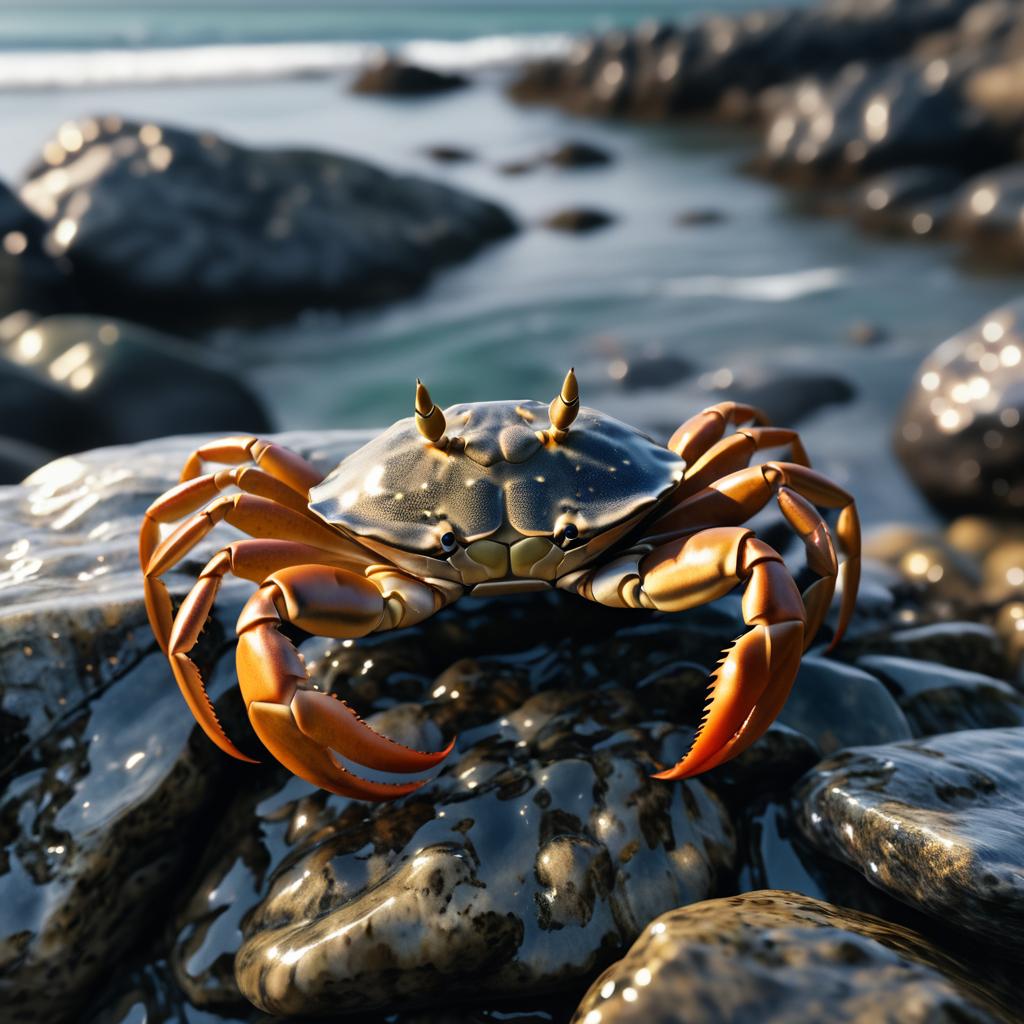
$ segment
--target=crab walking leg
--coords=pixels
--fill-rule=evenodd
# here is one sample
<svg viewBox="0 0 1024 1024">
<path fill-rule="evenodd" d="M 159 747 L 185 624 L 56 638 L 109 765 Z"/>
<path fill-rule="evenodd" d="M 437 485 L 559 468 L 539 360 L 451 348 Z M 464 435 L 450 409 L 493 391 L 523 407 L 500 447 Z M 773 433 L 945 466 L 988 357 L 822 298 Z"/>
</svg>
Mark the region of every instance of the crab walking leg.
<svg viewBox="0 0 1024 1024">
<path fill-rule="evenodd" d="M 678 455 L 689 465 L 694 464 L 704 453 L 725 436 L 728 427 L 750 422 L 765 426 L 769 424 L 767 416 L 760 410 L 752 406 L 729 401 L 716 404 L 706 408 L 689 419 L 676 430 L 666 446 Z"/>
<path fill-rule="evenodd" d="M 787 520 L 805 541 L 809 567 L 823 577 L 804 592 L 808 608 L 808 635 L 812 637 L 811 626 L 819 626 L 827 611 L 835 584 L 835 576 L 842 582 L 843 592 L 837 628 L 829 649 L 838 645 L 853 613 L 860 574 L 860 524 L 852 496 L 812 469 L 791 463 L 768 462 L 727 475 L 686 499 L 657 518 L 647 528 L 648 540 L 660 541 L 723 524 L 741 524 L 759 512 L 774 498 Z M 832 564 L 835 558 L 830 531 L 814 506 L 839 509 L 834 533 L 845 558 L 833 571 Z"/>
<path fill-rule="evenodd" d="M 223 438 L 200 446 L 188 457 L 180 479 L 184 482 L 201 475 L 204 462 L 232 465 L 254 462 L 264 470 L 305 497 L 309 489 L 322 481 L 324 475 L 299 455 L 284 447 L 252 436 L 240 436 Z"/>
<path fill-rule="evenodd" d="M 585 580 L 580 592 L 602 603 L 646 607 L 668 612 L 683 611 L 719 598 L 740 584 L 745 584 L 742 606 L 745 623 L 752 628 L 732 645 L 711 677 L 707 706 L 690 751 L 676 766 L 655 776 L 664 779 L 681 779 L 703 772 L 735 755 L 763 734 L 786 700 L 800 664 L 805 618 L 801 596 L 779 554 L 744 527 L 716 527 L 661 545 L 640 558 L 612 563 Z"/>
<path fill-rule="evenodd" d="M 276 540 L 243 540 L 230 544 L 215 555 L 200 574 L 198 580 L 183 601 L 164 644 L 173 675 L 192 713 L 208 737 L 224 752 L 241 760 L 253 761 L 238 750 L 225 733 L 217 717 L 198 668 L 189 655 L 209 617 L 224 576 L 229 575 L 259 583 L 276 571 L 289 566 L 318 562 L 360 572 L 365 561 L 360 552 L 353 552 L 352 556 L 321 550 L 305 544 Z"/>
<path fill-rule="evenodd" d="M 215 480 L 202 477 L 180 486 L 169 496 L 158 500 L 146 515 L 140 535 L 140 555 L 144 576 L 144 593 L 149 620 L 161 648 L 166 652 L 172 619 L 172 602 L 166 587 L 160 577 L 189 553 L 219 522 L 224 521 L 255 537 L 289 540 L 333 551 L 349 543 L 337 531 L 313 518 L 295 511 L 268 498 L 247 494 L 224 496 L 215 499 L 161 540 L 159 534 L 160 517 L 180 516 L 218 490 Z"/>
<path fill-rule="evenodd" d="M 240 685 L 253 727 L 271 754 L 294 774 L 315 785 L 341 795 L 370 800 L 387 800 L 412 792 L 427 780 L 396 784 L 369 782 L 345 770 L 331 754 L 332 748 L 353 762 L 375 770 L 403 773 L 421 772 L 437 766 L 453 748 L 454 740 L 443 750 L 431 753 L 415 751 L 377 733 L 346 704 L 333 696 L 303 687 L 308 681 L 306 669 L 293 644 L 279 629 L 286 622 L 320 635 L 351 640 L 390 625 L 388 605 L 379 586 L 365 576 L 323 565 L 301 565 L 273 573 L 247 603 L 238 621 L 237 669 Z M 426 585 L 409 579 L 409 586 L 431 591 Z M 440 595 L 433 595 L 433 606 L 440 607 Z"/>
<path fill-rule="evenodd" d="M 810 468 L 810 461 L 798 433 L 790 429 L 770 427 L 750 427 L 740 429 L 713 445 L 690 466 L 685 475 L 681 494 L 693 494 L 726 475 L 747 467 L 755 454 L 768 448 L 789 445 L 792 455 L 792 462 Z"/>
</svg>

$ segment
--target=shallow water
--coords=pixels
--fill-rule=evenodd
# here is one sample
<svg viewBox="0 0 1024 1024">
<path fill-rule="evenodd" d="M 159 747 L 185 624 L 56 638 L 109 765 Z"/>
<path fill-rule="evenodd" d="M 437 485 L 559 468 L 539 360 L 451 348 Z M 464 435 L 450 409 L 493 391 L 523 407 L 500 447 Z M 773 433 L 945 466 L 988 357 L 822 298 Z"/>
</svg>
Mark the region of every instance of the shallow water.
<svg viewBox="0 0 1024 1024">
<path fill-rule="evenodd" d="M 473 88 L 436 98 L 409 101 L 348 95 L 345 77 L 0 92 L 0 118 L 6 129 L 0 176 L 15 181 L 51 131 L 68 118 L 102 112 L 214 130 L 251 145 L 315 147 L 360 156 L 396 170 L 425 174 L 496 199 L 514 212 L 523 230 L 464 265 L 444 272 L 419 296 L 355 315 L 315 312 L 262 331 L 220 331 L 210 346 L 256 386 L 284 428 L 383 425 L 411 410 L 413 378 L 423 376 L 442 405 L 459 401 L 552 395 L 567 366 L 576 365 L 586 402 L 665 435 L 690 413 L 720 396 L 712 390 L 771 365 L 844 377 L 859 393 L 854 403 L 822 409 L 800 425 L 818 465 L 857 493 L 866 521 L 925 517 L 926 511 L 888 453 L 893 419 L 917 363 L 935 344 L 1020 291 L 1017 278 L 966 275 L 945 246 L 865 238 L 847 224 L 798 215 L 785 192 L 737 171 L 757 143 L 750 132 L 703 125 L 642 125 L 581 121 L 549 109 L 516 107 L 504 97 L 502 72 L 480 73 Z M 567 139 L 585 139 L 615 154 L 611 166 L 566 170 L 544 167 L 520 176 L 502 175 L 497 165 L 536 155 Z M 672 353 L 695 364 L 693 376 L 661 387 L 626 391 L 615 378 L 627 364 L 649 352 Z M 599 207 L 616 215 L 612 226 L 585 236 L 551 232 L 538 225 L 547 213 L 578 204 Z M 870 349 L 852 345 L 846 333 L 860 319 L 879 323 L 891 339 Z M 462 164 L 436 164 L 422 149 L 438 143 L 469 148 L 478 159 Z M 682 227 L 673 222 L 680 210 L 721 210 L 723 222 Z"/>
</svg>

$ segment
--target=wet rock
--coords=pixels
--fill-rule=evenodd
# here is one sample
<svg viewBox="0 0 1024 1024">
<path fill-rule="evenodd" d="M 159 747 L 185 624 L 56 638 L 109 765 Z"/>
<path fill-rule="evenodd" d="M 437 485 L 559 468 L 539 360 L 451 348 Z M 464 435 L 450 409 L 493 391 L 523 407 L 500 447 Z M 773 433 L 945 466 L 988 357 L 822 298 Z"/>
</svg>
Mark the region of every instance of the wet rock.
<svg viewBox="0 0 1024 1024">
<path fill-rule="evenodd" d="M 563 210 L 549 216 L 544 222 L 544 226 L 550 229 L 563 232 L 580 233 L 587 233 L 611 224 L 614 220 L 613 215 L 597 209 L 582 207 L 576 207 Z"/>
<path fill-rule="evenodd" d="M 851 384 L 835 376 L 799 373 L 777 368 L 771 369 L 767 367 L 737 372 L 728 386 L 713 388 L 716 396 L 750 404 L 762 409 L 773 422 L 792 426 L 805 417 L 825 406 L 844 403 L 854 399 L 855 391 Z"/>
<path fill-rule="evenodd" d="M 672 353 L 654 350 L 627 356 L 617 356 L 608 362 L 608 376 L 626 390 L 638 390 L 648 388 L 664 388 L 691 376 L 694 371 L 694 366 L 690 361 Z"/>
<path fill-rule="evenodd" d="M 76 130 L 84 141 L 74 150 L 49 143 L 46 162 L 34 167 L 21 190 L 22 200 L 49 224 L 48 242 L 70 262 L 77 281 L 93 308 L 148 323 L 257 322 L 313 306 L 346 307 L 382 301 L 414 291 L 440 266 L 464 258 L 489 241 L 514 230 L 509 216 L 496 206 L 423 179 L 390 175 L 362 162 L 331 154 L 303 151 L 246 149 L 210 134 L 108 118 L 78 122 Z"/>
<path fill-rule="evenodd" d="M 675 220 L 676 224 L 682 227 L 706 226 L 720 224 L 726 220 L 726 216 L 723 211 L 710 208 L 694 208 L 696 209 L 685 210 L 677 214 Z"/>
<path fill-rule="evenodd" d="M 1024 335 L 1020 323 L 1024 305 L 1017 302 L 999 309 L 937 347 L 918 368 L 899 420 L 894 442 L 897 455 L 926 498 L 943 513 L 983 513 L 1018 518 L 1024 506 L 1024 429 L 1020 428 L 1024 407 Z"/>
<path fill-rule="evenodd" d="M 797 796 L 802 804 L 799 822 L 804 835 L 819 850 L 856 868 L 883 891 L 941 920 L 955 920 L 959 927 L 998 944 L 1019 944 L 1024 933 L 1024 819 L 1021 795 L 1024 790 L 1024 727 L 957 732 L 904 744 L 848 751 L 820 764 L 807 776 Z"/>
<path fill-rule="evenodd" d="M 862 226 L 878 231 L 921 236 L 930 235 L 944 225 L 953 202 L 952 196 L 964 178 L 953 168 L 922 165 L 893 169 L 869 178 L 859 189 L 853 204 L 853 214 Z M 861 344 L 872 343 L 853 339 Z"/>
<path fill-rule="evenodd" d="M 421 96 L 446 92 L 467 86 L 470 82 L 463 75 L 441 72 L 406 63 L 387 54 L 381 59 L 367 66 L 357 77 L 351 86 L 354 93 L 412 96 Z"/>
<path fill-rule="evenodd" d="M 1007 683 L 981 674 L 932 663 L 888 656 L 875 655 L 859 658 L 858 665 L 882 680 L 896 699 L 909 720 L 915 736 L 925 736 L 960 730 L 1024 725 L 1024 696 Z"/>
<path fill-rule="evenodd" d="M 669 912 L 648 926 L 628 954 L 595 981 L 577 1010 L 574 1022 L 602 1020 L 606 1024 L 665 1024 L 681 1020 L 738 1024 L 772 1024 L 785 1021 L 874 1022 L 936 1021 L 995 1022 L 1008 1019 L 972 983 L 965 968 L 912 930 L 854 910 L 839 908 L 797 893 L 767 890 L 707 902 Z"/>
<path fill-rule="evenodd" d="M 870 347 L 881 343 L 887 340 L 888 336 L 886 329 L 877 323 L 862 320 L 854 322 L 848 329 L 847 336 L 851 343 L 863 347 Z"/>
<path fill-rule="evenodd" d="M 558 167 L 569 168 L 604 165 L 609 164 L 612 159 L 611 155 L 603 149 L 590 143 L 579 141 L 571 141 L 560 146 L 547 154 L 546 161 Z"/>
<path fill-rule="evenodd" d="M 461 147 L 450 145 L 435 145 L 427 147 L 424 151 L 426 155 L 441 163 L 463 163 L 472 161 L 475 157 L 472 151 Z"/>
<path fill-rule="evenodd" d="M 1007 264 L 1018 268 L 1024 264 L 1024 230 L 1021 219 L 1024 208 L 1024 164 L 1015 162 L 972 178 L 964 184 L 957 194 L 951 214 L 949 230 L 954 237 L 967 242 L 975 259 L 983 263 L 1000 265 Z"/>
<path fill-rule="evenodd" d="M 73 291 L 66 266 L 51 257 L 44 245 L 46 225 L 19 200 L 4 184 L 0 183 L 0 314 L 25 309 L 43 312 L 56 311 L 69 305 Z"/>
<path fill-rule="evenodd" d="M 1009 670 L 1006 654 L 997 633 L 989 625 L 963 621 L 952 621 L 895 629 L 889 628 L 843 640 L 838 651 L 844 658 L 853 659 L 865 654 L 883 654 L 937 663 L 959 669 L 978 672 L 997 678 L 1005 678 Z"/>
<path fill-rule="evenodd" d="M 699 782 L 664 788 L 650 778 L 644 753 L 659 731 L 638 727 L 625 691 L 552 692 L 536 696 L 513 713 L 461 736 L 461 756 L 417 795 L 370 813 L 368 823 L 321 830 L 303 852 L 295 852 L 276 874 L 268 896 L 246 920 L 246 941 L 236 958 L 236 978 L 243 993 L 257 1005 L 278 1015 L 424 1003 L 443 993 L 447 1000 L 469 999 L 485 976 L 491 996 L 546 992 L 584 978 L 628 945 L 650 918 L 666 908 L 710 896 L 733 860 L 732 826 L 719 803 Z"/>
<path fill-rule="evenodd" d="M 777 720 L 807 737 L 822 754 L 857 745 L 894 742 L 912 737 L 908 722 L 897 704 L 879 680 L 866 672 L 841 663 L 814 656 L 804 656 L 792 692 Z"/>
<path fill-rule="evenodd" d="M 978 169 L 1009 157 L 1009 147 L 962 98 L 959 79 L 947 65 L 896 62 L 874 68 L 861 63 L 848 65 L 831 81 L 808 80 L 793 87 L 786 102 L 777 104 L 767 126 L 760 168 L 771 174 L 796 181 L 830 180 L 849 181 L 893 167 L 922 164 Z"/>
<path fill-rule="evenodd" d="M 60 451 L 77 450 L 99 444 L 117 444 L 174 434 L 216 430 L 266 432 L 271 426 L 259 401 L 226 365 L 222 368 L 182 341 L 125 321 L 80 315 L 60 315 L 33 322 L 18 333 L 0 341 L 0 364 L 21 376 L 27 371 L 35 379 L 35 390 L 46 389 L 59 392 L 58 401 L 37 399 L 45 403 L 40 415 L 50 406 L 57 421 L 49 420 L 42 436 L 31 432 L 28 418 L 23 429 L 26 440 L 55 446 L 60 441 Z M 68 421 L 73 417 L 93 426 L 90 433 Z M 14 409 L 5 414 L 13 419 Z"/>
<path fill-rule="evenodd" d="M 579 40 L 566 58 L 534 62 L 527 66 L 509 90 L 514 97 L 525 102 L 553 102 L 578 112 L 660 118 L 708 110 L 732 117 L 749 117 L 758 104 L 758 94 L 768 87 L 813 72 L 832 73 L 834 69 L 858 60 L 879 62 L 904 52 L 927 33 L 951 26 L 970 4 L 965 0 L 944 3 L 858 4 L 828 3 L 796 11 L 751 12 L 732 17 L 716 15 L 690 27 L 663 24 L 638 26 L 633 32 L 620 29 Z"/>
<path fill-rule="evenodd" d="M 801 833 L 795 822 L 795 808 L 784 794 L 773 799 L 753 799 L 744 812 L 744 833 L 747 845 L 743 864 L 738 875 L 738 889 L 743 892 L 765 889 L 781 889 L 878 916 L 897 923 L 913 925 L 917 917 L 902 904 L 873 886 L 856 870 L 831 858 L 821 856 Z"/>
</svg>

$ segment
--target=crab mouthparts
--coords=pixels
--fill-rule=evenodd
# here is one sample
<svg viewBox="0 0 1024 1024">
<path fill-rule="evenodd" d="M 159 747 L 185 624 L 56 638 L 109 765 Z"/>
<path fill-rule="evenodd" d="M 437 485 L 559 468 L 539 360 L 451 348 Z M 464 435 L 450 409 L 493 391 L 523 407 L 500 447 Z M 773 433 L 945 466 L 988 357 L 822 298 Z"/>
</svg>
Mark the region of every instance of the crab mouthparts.
<svg viewBox="0 0 1024 1024">
<path fill-rule="evenodd" d="M 477 591 L 496 592 L 499 587 L 503 590 L 524 590 L 547 589 L 555 580 L 564 556 L 564 551 L 546 538 L 529 536 L 510 545 L 491 540 L 481 540 L 459 549 L 449 559 L 450 564 L 459 571 L 463 583 Z"/>
</svg>

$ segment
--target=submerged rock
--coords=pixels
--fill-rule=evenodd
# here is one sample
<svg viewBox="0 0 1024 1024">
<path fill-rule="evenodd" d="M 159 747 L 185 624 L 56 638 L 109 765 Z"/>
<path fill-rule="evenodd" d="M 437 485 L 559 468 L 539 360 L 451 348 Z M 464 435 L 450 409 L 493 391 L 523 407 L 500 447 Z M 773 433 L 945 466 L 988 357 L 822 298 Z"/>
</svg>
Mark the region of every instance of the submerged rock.
<svg viewBox="0 0 1024 1024">
<path fill-rule="evenodd" d="M 848 751 L 820 764 L 806 778 L 799 792 L 801 831 L 816 848 L 861 871 L 872 884 L 913 907 L 998 944 L 1020 945 L 1024 932 L 1024 727 L 956 732 L 909 743 Z"/>
<path fill-rule="evenodd" d="M 973 985 L 966 968 L 910 929 L 853 910 L 843 909 L 796 893 L 768 890 L 706 902 L 667 913 L 648 926 L 628 954 L 595 981 L 572 1018 L 577 1023 L 602 1021 L 606 1024 L 666 1024 L 682 1020 L 716 1024 L 780 1024 L 792 1021 L 813 1021 L 903 1024 L 909 1020 L 985 1024 L 1009 1019 Z"/>
<path fill-rule="evenodd" d="M 391 175 L 355 159 L 311 151 L 247 149 L 213 135 L 107 117 L 79 122 L 74 150 L 52 141 L 47 148 L 47 161 L 33 168 L 20 192 L 24 202 L 49 224 L 48 242 L 67 259 L 92 308 L 150 323 L 257 322 L 313 306 L 346 307 L 377 302 L 408 293 L 422 285 L 438 267 L 466 257 L 487 242 L 515 230 L 509 216 L 497 206 L 420 178 Z"/>
<path fill-rule="evenodd" d="M 714 392 L 719 400 L 730 400 L 751 404 L 764 411 L 772 422 L 792 426 L 805 417 L 827 405 L 847 403 L 856 396 L 852 385 L 840 377 L 822 374 L 806 374 L 785 369 L 764 367 L 745 370 L 736 374 L 727 386 L 715 387 Z"/>
<path fill-rule="evenodd" d="M 1020 323 L 1024 310 L 1024 302 L 1019 301 L 996 310 L 971 327 L 939 345 L 918 368 L 895 432 L 895 450 L 911 477 L 934 507 L 947 514 L 966 512 L 1019 517 L 1024 506 L 1024 334 Z"/>
<path fill-rule="evenodd" d="M 592 208 L 582 207 L 574 207 L 563 210 L 551 215 L 544 220 L 544 225 L 550 229 L 564 232 L 579 233 L 586 233 L 612 224 L 615 218 L 610 214 L 604 211 Z"/>
<path fill-rule="evenodd" d="M 363 69 L 352 84 L 352 91 L 356 93 L 394 95 L 427 95 L 446 92 L 467 86 L 469 82 L 467 78 L 459 74 L 441 72 L 406 63 L 389 55 L 385 56 Z"/>
<path fill-rule="evenodd" d="M 612 158 L 608 152 L 590 143 L 579 141 L 573 141 L 562 144 L 547 155 L 546 160 L 553 165 L 567 168 L 589 166 L 605 165 L 611 162 Z"/>
<path fill-rule="evenodd" d="M 649 776 L 642 750 L 653 738 L 629 710 L 632 699 L 622 692 L 542 693 L 515 712 L 461 737 L 462 756 L 418 794 L 374 812 L 364 824 L 322 828 L 302 853 L 293 853 L 277 872 L 266 899 L 246 920 L 246 940 L 235 962 L 240 989 L 253 1003 L 275 1014 L 299 1014 L 424 1004 L 435 998 L 472 1001 L 484 976 L 491 997 L 551 991 L 591 974 L 635 938 L 646 922 L 665 909 L 708 897 L 731 866 L 734 850 L 731 826 L 722 806 L 699 781 L 666 788 Z"/>
<path fill-rule="evenodd" d="M 896 698 L 913 727 L 915 737 L 963 730 L 1024 725 L 1024 695 L 1003 681 L 981 674 L 934 663 L 901 658 L 873 655 L 859 659 L 859 665 L 883 681 Z"/>
<path fill-rule="evenodd" d="M 4 429 L 14 433 L 20 426 L 24 440 L 75 452 L 95 445 L 125 443 L 162 436 L 203 431 L 267 431 L 272 426 L 259 401 L 227 366 L 219 366 L 187 343 L 126 321 L 82 315 L 61 315 L 26 323 L 22 331 L 0 338 L 0 365 L 5 373 L 31 374 L 41 407 L 37 415 L 46 421 L 46 431 L 32 431 L 33 416 L 20 419 L 10 405 L 1 416 Z M 43 391 L 57 392 L 53 397 L 43 397 Z"/>
</svg>

